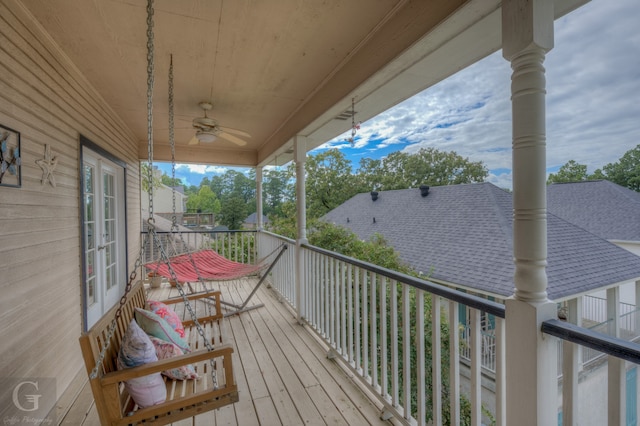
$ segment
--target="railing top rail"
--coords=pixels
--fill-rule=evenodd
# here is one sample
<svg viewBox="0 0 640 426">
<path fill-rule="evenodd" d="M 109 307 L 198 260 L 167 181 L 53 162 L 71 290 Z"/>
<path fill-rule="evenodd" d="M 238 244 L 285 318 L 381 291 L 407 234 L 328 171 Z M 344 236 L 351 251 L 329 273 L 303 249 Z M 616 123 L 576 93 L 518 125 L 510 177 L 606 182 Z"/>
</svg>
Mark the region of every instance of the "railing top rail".
<svg viewBox="0 0 640 426">
<path fill-rule="evenodd" d="M 407 275 L 399 272 L 390 270 L 367 262 L 362 261 L 334 252 L 304 243 L 302 247 L 309 250 L 325 255 L 356 266 L 377 274 L 400 282 L 408 285 L 443 297 L 463 304 L 476 309 L 483 311 L 501 318 L 505 318 L 505 309 L 504 305 L 472 295 L 457 291 L 436 283 Z"/>
<path fill-rule="evenodd" d="M 258 232 L 260 232 L 265 235 L 271 236 L 272 237 L 289 243 L 295 245 L 296 243 L 297 242 L 293 239 L 288 238 L 271 232 L 263 230 L 262 230 Z"/>
<path fill-rule="evenodd" d="M 603 353 L 635 363 L 640 365 L 640 344 L 613 337 L 563 321 L 554 319 L 542 322 L 542 331 L 547 334 L 584 346 L 594 349 Z"/>
<path fill-rule="evenodd" d="M 217 234 L 238 233 L 257 233 L 257 230 L 182 230 L 178 233 L 185 234 Z M 162 231 L 156 230 L 155 233 L 158 234 L 179 234 L 174 231 Z M 149 232 L 142 229 L 141 234 L 146 234 Z"/>
</svg>

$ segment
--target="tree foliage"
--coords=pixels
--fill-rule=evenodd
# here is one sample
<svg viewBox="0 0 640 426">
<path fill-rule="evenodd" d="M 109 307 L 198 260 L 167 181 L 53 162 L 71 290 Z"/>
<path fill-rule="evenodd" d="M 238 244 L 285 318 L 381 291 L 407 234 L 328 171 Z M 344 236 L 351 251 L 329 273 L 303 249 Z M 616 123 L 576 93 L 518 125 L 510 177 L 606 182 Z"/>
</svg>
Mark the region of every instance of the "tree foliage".
<svg viewBox="0 0 640 426">
<path fill-rule="evenodd" d="M 232 195 L 227 197 L 226 197 L 221 207 L 219 218 L 219 222 L 223 225 L 227 226 L 230 230 L 236 230 L 240 229 L 244 221 L 248 215 L 247 210 L 247 205 L 240 195 Z"/>
<path fill-rule="evenodd" d="M 188 197 L 186 205 L 188 211 L 202 213 L 212 213 L 216 214 L 220 212 L 221 208 L 221 203 L 211 189 L 207 186 L 203 186 L 198 190 L 197 194 L 193 194 Z"/>
<path fill-rule="evenodd" d="M 601 169 L 596 169 L 593 174 L 588 174 L 586 165 L 579 164 L 575 160 L 571 160 L 561 167 L 556 174 L 550 174 L 546 183 L 574 182 L 590 180 L 598 180 L 605 179 L 635 191 L 640 192 L 640 144 L 628 151 L 616 162 L 607 164 Z"/>
<path fill-rule="evenodd" d="M 317 218 L 322 216 L 359 192 L 356 184 L 358 179 L 352 174 L 351 162 L 338 149 L 331 149 L 307 158 L 305 169 L 306 173 L 307 214 L 309 218 Z"/>
<path fill-rule="evenodd" d="M 547 184 L 556 183 L 574 182 L 590 180 L 587 171 L 587 165 L 580 164 L 573 160 L 571 160 L 562 166 L 560 168 L 556 174 L 550 174 L 547 180 Z"/>
<path fill-rule="evenodd" d="M 637 145 L 636 147 L 628 151 L 620 158 L 618 162 L 606 164 L 603 168 L 603 172 L 607 179 L 617 184 L 639 192 L 640 192 L 640 145 Z"/>
<path fill-rule="evenodd" d="M 424 184 L 431 186 L 437 186 L 481 182 L 485 180 L 489 172 L 482 162 L 473 162 L 459 155 L 455 151 L 447 152 L 440 151 L 434 148 L 422 148 L 418 152 L 411 154 L 404 152 L 395 152 L 380 160 L 363 159 L 360 164 L 362 184 L 369 189 L 388 190 L 414 188 Z"/>
</svg>

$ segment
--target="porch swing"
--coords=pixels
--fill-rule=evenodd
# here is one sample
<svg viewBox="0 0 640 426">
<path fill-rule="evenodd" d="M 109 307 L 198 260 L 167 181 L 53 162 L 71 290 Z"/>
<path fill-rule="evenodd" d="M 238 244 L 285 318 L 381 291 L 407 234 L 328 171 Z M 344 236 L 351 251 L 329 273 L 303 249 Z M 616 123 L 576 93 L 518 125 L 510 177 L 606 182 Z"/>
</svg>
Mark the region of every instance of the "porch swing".
<svg viewBox="0 0 640 426">
<path fill-rule="evenodd" d="M 95 403 L 101 424 L 108 425 L 126 425 L 143 423 L 166 424 L 197 415 L 238 401 L 238 390 L 234 379 L 232 363 L 233 347 L 227 343 L 223 323 L 220 292 L 210 292 L 198 295 L 187 295 L 180 284 L 157 234 L 154 226 L 152 191 L 149 191 L 149 208 L 148 231 L 120 302 L 106 314 L 88 331 L 82 334 L 79 340 Z M 169 304 L 182 303 L 192 319 L 183 322 L 186 347 L 175 356 L 149 362 L 131 368 L 117 369 L 119 354 L 124 340 L 140 329 L 133 317 L 138 318 L 137 312 L 146 308 L 146 292 L 142 280 L 136 281 L 137 271 L 142 269 L 143 252 L 148 238 L 152 238 L 160 251 L 161 258 L 168 267 L 168 273 L 176 282 L 180 297 L 165 302 Z M 153 396 L 153 402 L 141 405 L 139 396 L 129 392 L 133 381 L 181 368 L 191 369 L 199 379 L 176 380 L 163 377 L 165 387 L 160 398 Z M 147 0 L 147 72 L 148 148 L 149 164 L 153 164 L 152 95 L 153 88 L 153 0 Z M 192 304 L 206 296 L 208 315 L 198 317 Z M 170 117 L 172 121 L 172 63 L 169 78 Z M 151 166 L 147 178 L 151 184 Z M 162 328 L 165 323 L 161 321 L 155 324 Z"/>
</svg>

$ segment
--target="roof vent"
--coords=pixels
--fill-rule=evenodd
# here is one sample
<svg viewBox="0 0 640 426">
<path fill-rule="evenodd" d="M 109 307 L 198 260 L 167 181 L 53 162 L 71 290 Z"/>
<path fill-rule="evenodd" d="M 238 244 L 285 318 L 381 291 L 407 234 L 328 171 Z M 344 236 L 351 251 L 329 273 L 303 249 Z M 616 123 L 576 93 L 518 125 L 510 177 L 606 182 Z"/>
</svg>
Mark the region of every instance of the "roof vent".
<svg viewBox="0 0 640 426">
<path fill-rule="evenodd" d="M 422 185 L 419 187 L 421 194 L 421 196 L 424 197 L 428 196 L 430 187 L 427 185 Z"/>
<path fill-rule="evenodd" d="M 373 191 L 369 194 L 371 194 L 371 200 L 375 202 L 378 198 L 378 193 L 377 191 Z"/>
</svg>

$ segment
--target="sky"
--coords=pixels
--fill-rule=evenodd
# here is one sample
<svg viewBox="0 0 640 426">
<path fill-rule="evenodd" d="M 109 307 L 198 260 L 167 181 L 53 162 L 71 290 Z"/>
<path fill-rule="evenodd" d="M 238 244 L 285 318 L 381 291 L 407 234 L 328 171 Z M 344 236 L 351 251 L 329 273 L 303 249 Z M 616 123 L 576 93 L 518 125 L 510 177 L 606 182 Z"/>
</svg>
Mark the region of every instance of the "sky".
<svg viewBox="0 0 640 426">
<path fill-rule="evenodd" d="M 588 173 L 618 160 L 628 151 L 640 144 L 640 0 L 594 0 L 554 22 L 555 47 L 547 54 L 544 64 L 546 70 L 547 152 L 547 173 L 553 173 L 570 160 L 587 165 Z M 310 152 L 309 156 L 330 148 L 340 148 L 356 170 L 362 157 L 380 159 L 394 151 L 415 152 L 421 148 L 431 147 L 441 151 L 453 151 L 471 161 L 482 161 L 489 170 L 488 181 L 505 188 L 511 188 L 511 138 L 510 65 L 499 51 L 360 125 L 353 148 L 346 141 L 350 131 Z M 200 165 L 178 165 L 176 175 L 188 184 L 198 185 L 203 177 L 225 172 L 226 168 Z M 170 173 L 170 166 L 160 165 L 161 169 Z"/>
</svg>

